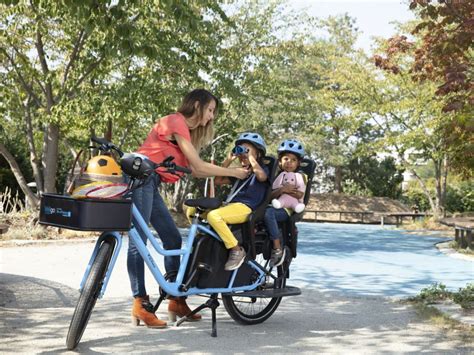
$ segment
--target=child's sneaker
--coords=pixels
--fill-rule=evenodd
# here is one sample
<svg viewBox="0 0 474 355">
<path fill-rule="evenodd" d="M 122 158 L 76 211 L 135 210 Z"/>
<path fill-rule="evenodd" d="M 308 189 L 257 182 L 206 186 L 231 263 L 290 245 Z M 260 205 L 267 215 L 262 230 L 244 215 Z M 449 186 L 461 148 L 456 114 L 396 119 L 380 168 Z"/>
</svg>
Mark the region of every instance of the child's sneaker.
<svg viewBox="0 0 474 355">
<path fill-rule="evenodd" d="M 271 267 L 277 267 L 281 265 L 284 262 L 285 258 L 286 251 L 283 247 L 283 249 L 272 249 L 271 253 L 270 266 Z"/>
<path fill-rule="evenodd" d="M 245 251 L 241 246 L 239 250 L 230 250 L 228 259 L 225 265 L 224 270 L 229 271 L 237 269 L 241 266 L 245 259 L 246 253 Z"/>
</svg>

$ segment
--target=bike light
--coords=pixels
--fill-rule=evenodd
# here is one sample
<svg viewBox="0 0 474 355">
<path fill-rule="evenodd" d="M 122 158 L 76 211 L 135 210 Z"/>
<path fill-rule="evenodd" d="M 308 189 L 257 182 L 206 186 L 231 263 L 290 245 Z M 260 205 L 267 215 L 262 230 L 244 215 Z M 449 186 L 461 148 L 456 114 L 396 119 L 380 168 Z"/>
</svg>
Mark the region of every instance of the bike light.
<svg viewBox="0 0 474 355">
<path fill-rule="evenodd" d="M 142 163 L 142 159 L 140 157 L 136 157 L 133 162 L 132 168 L 135 170 L 139 170 Z"/>
</svg>

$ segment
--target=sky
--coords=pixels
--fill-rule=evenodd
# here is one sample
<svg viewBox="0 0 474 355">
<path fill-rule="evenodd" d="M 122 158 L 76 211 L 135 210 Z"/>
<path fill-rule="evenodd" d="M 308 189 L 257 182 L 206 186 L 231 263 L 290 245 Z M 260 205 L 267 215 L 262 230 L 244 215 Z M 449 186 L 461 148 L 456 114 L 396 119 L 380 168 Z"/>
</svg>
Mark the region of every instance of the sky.
<svg viewBox="0 0 474 355">
<path fill-rule="evenodd" d="M 369 53 L 373 36 L 379 36 L 387 38 L 395 33 L 395 24 L 391 24 L 392 21 L 405 22 L 414 19 L 414 14 L 408 9 L 407 0 L 308 0 L 287 0 L 290 7 L 296 10 L 307 9 L 307 13 L 312 16 L 324 18 L 331 15 L 335 15 L 347 13 L 352 17 L 356 19 L 356 27 L 362 32 L 359 36 L 356 46 L 362 48 Z"/>
</svg>

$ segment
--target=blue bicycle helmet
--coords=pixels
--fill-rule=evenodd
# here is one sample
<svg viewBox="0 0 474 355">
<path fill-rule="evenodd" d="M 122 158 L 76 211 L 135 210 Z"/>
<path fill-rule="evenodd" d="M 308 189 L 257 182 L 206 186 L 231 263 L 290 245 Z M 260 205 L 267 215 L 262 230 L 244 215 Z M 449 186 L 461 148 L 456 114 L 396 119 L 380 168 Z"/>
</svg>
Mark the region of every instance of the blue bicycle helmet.
<svg viewBox="0 0 474 355">
<path fill-rule="evenodd" d="M 283 153 L 288 152 L 294 154 L 300 159 L 304 158 L 305 153 L 303 145 L 298 141 L 294 139 L 288 139 L 283 141 L 280 145 L 277 150 L 279 156 Z"/>
<path fill-rule="evenodd" d="M 239 137 L 235 142 L 236 145 L 238 145 L 245 142 L 250 143 L 256 146 L 257 148 L 258 149 L 262 151 L 263 155 L 267 154 L 266 153 L 266 145 L 263 138 L 258 133 L 250 132 L 245 132 L 247 133 L 242 133 Z"/>
</svg>

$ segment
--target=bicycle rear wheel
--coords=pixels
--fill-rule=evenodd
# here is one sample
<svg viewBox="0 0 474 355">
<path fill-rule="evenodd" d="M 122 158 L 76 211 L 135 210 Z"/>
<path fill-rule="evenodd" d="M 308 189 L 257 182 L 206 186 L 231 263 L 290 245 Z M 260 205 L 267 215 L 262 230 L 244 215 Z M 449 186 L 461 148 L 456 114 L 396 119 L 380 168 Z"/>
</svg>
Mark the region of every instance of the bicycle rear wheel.
<svg viewBox="0 0 474 355">
<path fill-rule="evenodd" d="M 282 297 L 267 298 L 247 297 L 235 295 L 223 295 L 222 299 L 226 310 L 233 320 L 241 324 L 247 325 L 258 324 L 263 322 L 271 316 L 277 309 L 281 301 Z M 286 284 L 286 278 L 285 271 L 289 266 L 289 261 L 276 268 L 269 270 L 268 262 L 263 259 L 262 255 L 258 255 L 256 261 L 265 267 L 269 272 L 265 282 L 256 289 L 259 290 L 263 290 L 284 288 Z"/>
<path fill-rule="evenodd" d="M 78 344 L 83 334 L 102 287 L 104 279 L 116 242 L 114 238 L 110 237 L 105 239 L 99 248 L 98 252 L 92 264 L 88 278 L 87 278 L 75 309 L 70 325 L 66 341 L 67 349 L 70 350 L 74 349 Z"/>
</svg>

